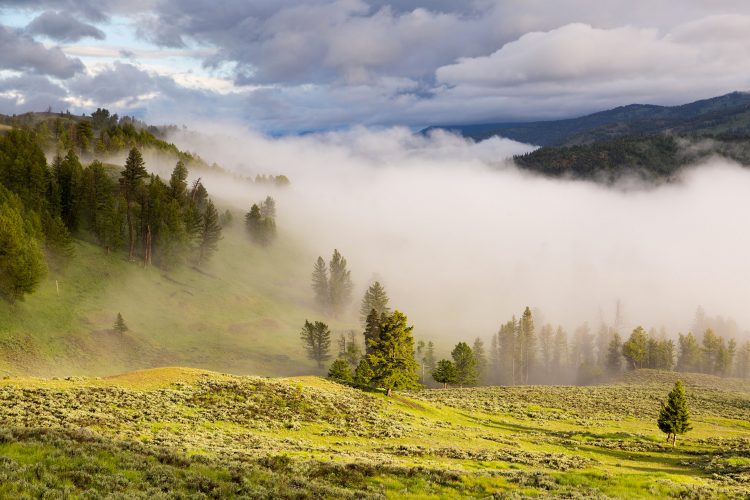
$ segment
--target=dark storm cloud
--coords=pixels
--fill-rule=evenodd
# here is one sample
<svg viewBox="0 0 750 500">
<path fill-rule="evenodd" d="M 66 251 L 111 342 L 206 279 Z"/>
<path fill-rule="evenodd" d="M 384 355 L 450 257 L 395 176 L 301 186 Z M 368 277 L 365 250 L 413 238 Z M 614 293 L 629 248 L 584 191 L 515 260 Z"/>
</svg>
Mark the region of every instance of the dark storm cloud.
<svg viewBox="0 0 750 500">
<path fill-rule="evenodd" d="M 83 70 L 84 66 L 79 59 L 67 57 L 58 47 L 48 48 L 18 30 L 0 25 L 0 68 L 9 69 L 53 76 L 59 78 L 66 79 Z"/>
<path fill-rule="evenodd" d="M 65 42 L 75 42 L 84 38 L 92 38 L 102 40 L 105 38 L 104 32 L 92 25 L 84 23 L 67 13 L 52 11 L 45 11 L 34 19 L 25 29 L 30 33 L 36 35 L 44 35 L 55 40 Z"/>
</svg>

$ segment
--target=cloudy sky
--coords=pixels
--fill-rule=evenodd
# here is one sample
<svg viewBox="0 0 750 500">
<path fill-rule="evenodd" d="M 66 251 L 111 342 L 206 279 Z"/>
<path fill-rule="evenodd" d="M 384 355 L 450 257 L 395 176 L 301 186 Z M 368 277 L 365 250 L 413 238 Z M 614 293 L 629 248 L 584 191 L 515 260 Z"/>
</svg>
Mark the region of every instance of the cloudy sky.
<svg viewBox="0 0 750 500">
<path fill-rule="evenodd" d="M 99 106 L 156 122 L 186 123 L 209 118 L 237 121 L 267 132 L 281 133 L 341 128 L 353 125 L 418 127 L 438 123 L 460 123 L 566 117 L 629 103 L 677 104 L 750 87 L 750 3 L 745 0 L 464 0 L 200 0 L 0 0 L 0 113 L 14 113 L 51 108 L 88 113 Z"/>
</svg>

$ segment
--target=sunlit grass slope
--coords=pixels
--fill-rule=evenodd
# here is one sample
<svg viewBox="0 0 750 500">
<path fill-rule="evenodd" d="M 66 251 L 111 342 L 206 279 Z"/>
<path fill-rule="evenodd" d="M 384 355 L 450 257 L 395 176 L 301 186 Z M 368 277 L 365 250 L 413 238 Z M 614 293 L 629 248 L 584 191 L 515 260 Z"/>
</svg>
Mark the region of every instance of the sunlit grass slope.
<svg viewBox="0 0 750 500">
<path fill-rule="evenodd" d="M 319 314 L 311 308 L 311 292 L 309 286 L 310 263 L 297 247 L 283 238 L 269 250 L 250 244 L 239 226 L 226 229 L 217 256 L 200 270 L 185 266 L 170 270 L 128 263 L 122 253 L 108 255 L 99 247 L 76 240 L 74 259 L 62 270 L 52 270 L 35 293 L 16 305 L 0 304 L 0 370 L 13 374 L 62 375 L 104 375 L 146 367 L 179 365 L 250 374 L 285 375 L 316 372 L 306 359 L 297 335 L 305 318 L 318 318 Z M 112 326 L 118 311 L 122 314 L 130 330 L 123 335 L 113 333 Z"/>
<path fill-rule="evenodd" d="M 232 376 L 194 369 L 160 368 L 105 378 L 42 379 L 13 377 L 0 382 L 0 496 L 43 496 L 51 490 L 74 495 L 237 497 L 367 497 L 422 498 L 520 495 L 598 498 L 712 498 L 745 496 L 750 493 L 750 441 L 747 434 L 750 415 L 750 386 L 744 382 L 689 375 L 685 381 L 695 429 L 679 440 L 676 449 L 666 445 L 655 424 L 658 402 L 665 396 L 677 375 L 643 371 L 615 384 L 591 387 L 521 387 L 435 390 L 394 395 L 366 393 L 312 376 L 277 379 Z"/>
</svg>

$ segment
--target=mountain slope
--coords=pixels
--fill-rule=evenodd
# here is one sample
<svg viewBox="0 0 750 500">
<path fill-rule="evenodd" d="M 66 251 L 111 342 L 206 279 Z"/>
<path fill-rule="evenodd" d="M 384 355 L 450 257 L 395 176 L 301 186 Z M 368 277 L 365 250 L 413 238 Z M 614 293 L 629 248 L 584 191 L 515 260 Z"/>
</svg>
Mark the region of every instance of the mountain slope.
<svg viewBox="0 0 750 500">
<path fill-rule="evenodd" d="M 482 140 L 496 135 L 531 144 L 546 146 L 572 145 L 636 134 L 651 134 L 668 132 L 685 135 L 732 134 L 750 134 L 750 93 L 734 92 L 721 96 L 674 107 L 634 104 L 571 119 L 522 123 L 499 123 L 456 125 L 439 125 L 426 128 L 423 132 L 438 129 L 450 130 L 475 140 Z"/>
</svg>

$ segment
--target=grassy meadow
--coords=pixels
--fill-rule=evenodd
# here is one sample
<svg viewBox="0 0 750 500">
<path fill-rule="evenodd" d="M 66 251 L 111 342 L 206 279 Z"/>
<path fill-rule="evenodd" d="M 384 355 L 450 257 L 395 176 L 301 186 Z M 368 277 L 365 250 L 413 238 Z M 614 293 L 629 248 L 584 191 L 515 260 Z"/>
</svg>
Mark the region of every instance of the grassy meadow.
<svg viewBox="0 0 750 500">
<path fill-rule="evenodd" d="M 121 252 L 108 254 L 100 247 L 75 239 L 75 255 L 67 265 L 51 269 L 37 291 L 14 305 L 0 302 L 0 374 L 26 374 L 46 376 L 105 375 L 147 367 L 181 365 L 246 374 L 288 375 L 314 372 L 314 365 L 306 359 L 298 334 L 305 319 L 320 316 L 312 307 L 309 279 L 312 262 L 293 242 L 281 241 L 270 251 L 251 244 L 244 235 L 241 220 L 225 230 L 219 249 L 219 256 L 200 270 L 187 266 L 165 269 L 155 266 L 144 268 L 136 263 L 128 263 Z M 123 335 L 116 334 L 111 328 L 119 311 L 130 330 Z M 333 329 L 343 326 L 330 322 Z"/>
<path fill-rule="evenodd" d="M 750 495 L 750 383 L 683 373 L 694 430 L 678 439 L 676 448 L 667 445 L 655 422 L 660 400 L 664 399 L 678 374 L 644 370 L 607 385 L 584 387 L 527 386 L 429 390 L 386 396 L 354 389 L 316 377 L 268 378 L 228 375 L 194 369 L 162 368 L 103 378 L 40 379 L 8 377 L 0 382 L 0 497 L 57 498 L 130 498 L 309 497 L 398 498 L 559 496 L 577 498 L 726 498 Z"/>
</svg>

